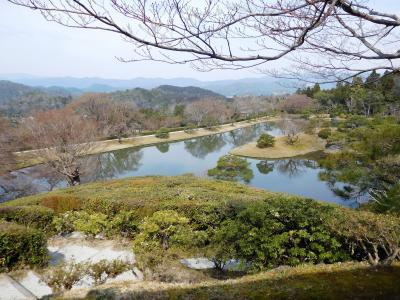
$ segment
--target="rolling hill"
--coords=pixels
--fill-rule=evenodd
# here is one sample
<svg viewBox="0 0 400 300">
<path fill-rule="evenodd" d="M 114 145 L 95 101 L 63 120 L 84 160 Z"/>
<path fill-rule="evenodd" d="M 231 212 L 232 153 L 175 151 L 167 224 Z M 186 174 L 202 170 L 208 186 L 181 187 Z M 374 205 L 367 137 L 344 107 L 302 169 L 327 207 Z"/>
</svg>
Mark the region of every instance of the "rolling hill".
<svg viewBox="0 0 400 300">
<path fill-rule="evenodd" d="M 136 103 L 139 107 L 150 108 L 158 108 L 173 104 L 184 103 L 188 103 L 206 98 L 210 98 L 222 100 L 227 100 L 224 96 L 208 90 L 196 87 L 188 86 L 190 87 L 180 87 L 168 85 L 164 85 L 148 90 L 141 88 L 130 89 L 123 91 L 114 92 L 110 94 L 111 99 L 119 101 L 131 101 Z"/>
</svg>

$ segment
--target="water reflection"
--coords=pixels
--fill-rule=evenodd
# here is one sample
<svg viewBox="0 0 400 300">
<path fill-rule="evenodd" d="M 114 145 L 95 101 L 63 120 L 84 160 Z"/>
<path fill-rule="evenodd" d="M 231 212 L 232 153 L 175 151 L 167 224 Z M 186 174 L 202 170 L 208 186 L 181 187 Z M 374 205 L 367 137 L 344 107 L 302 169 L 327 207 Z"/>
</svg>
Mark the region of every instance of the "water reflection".
<svg viewBox="0 0 400 300">
<path fill-rule="evenodd" d="M 165 143 L 161 144 L 154 146 L 162 153 L 167 153 L 169 150 L 169 145 L 168 143 Z"/>
<path fill-rule="evenodd" d="M 249 127 L 238 129 L 230 132 L 202 137 L 184 141 L 166 143 L 149 147 L 125 149 L 97 155 L 89 156 L 82 171 L 82 182 L 87 182 L 134 176 L 159 175 L 179 175 L 187 173 L 192 173 L 199 176 L 207 176 L 207 170 L 215 167 L 219 158 L 229 153 L 232 148 L 254 141 L 263 131 L 276 136 L 281 134 L 281 130 L 272 124 L 258 124 Z M 343 189 L 344 184 L 325 182 L 318 175 L 325 170 L 320 169 L 315 159 L 293 158 L 278 160 L 267 160 L 247 159 L 252 176 L 239 179 L 249 185 L 274 191 L 285 192 L 347 205 L 351 205 L 352 201 L 347 201 L 345 197 L 337 191 L 338 187 Z M 50 190 L 66 186 L 66 182 L 46 166 L 42 165 L 28 168 L 13 172 L 7 176 L 0 177 L 0 201 L 6 201 L 18 197 Z"/>
<path fill-rule="evenodd" d="M 92 156 L 89 163 L 92 166 L 90 170 L 83 172 L 83 180 L 86 182 L 115 178 L 119 175 L 127 171 L 137 171 L 141 166 L 141 160 L 143 156 L 143 153 L 141 149 L 123 149 L 115 151 Z"/>
<path fill-rule="evenodd" d="M 212 135 L 190 140 L 184 141 L 185 148 L 193 157 L 198 158 L 204 159 L 208 154 L 218 151 L 226 145 L 225 134 L 215 134 L 217 135 Z"/>
<path fill-rule="evenodd" d="M 273 171 L 274 169 L 274 164 L 273 162 L 265 161 L 260 161 L 260 162 L 256 164 L 258 170 L 261 174 L 265 174 L 265 175 Z"/>
</svg>

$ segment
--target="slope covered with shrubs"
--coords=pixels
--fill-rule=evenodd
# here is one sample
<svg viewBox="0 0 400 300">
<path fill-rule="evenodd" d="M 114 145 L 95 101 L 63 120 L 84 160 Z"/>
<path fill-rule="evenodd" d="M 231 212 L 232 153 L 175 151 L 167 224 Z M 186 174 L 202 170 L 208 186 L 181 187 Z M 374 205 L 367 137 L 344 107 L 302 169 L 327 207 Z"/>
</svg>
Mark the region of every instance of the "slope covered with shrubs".
<svg viewBox="0 0 400 300">
<path fill-rule="evenodd" d="M 256 272 L 284 265 L 297 265 L 305 263 L 331 263 L 350 260 L 367 260 L 375 264 L 389 264 L 395 259 L 400 243 L 400 223 L 397 217 L 362 212 L 295 196 L 264 191 L 231 182 L 201 179 L 190 176 L 173 177 L 143 177 L 94 183 L 19 199 L 1 206 L 0 218 L 40 229 L 44 231 L 62 234 L 77 230 L 85 232 L 88 236 L 103 235 L 114 238 L 120 236 L 132 239 L 134 251 L 137 255 L 138 263 L 146 274 L 152 274 L 163 265 L 164 270 L 181 258 L 194 257 L 207 257 L 221 270 L 233 258 L 242 272 Z M 39 215 L 40 226 L 26 221 L 30 218 L 20 218 L 19 215 Z M 54 215 L 50 226 L 47 217 Z M 364 230 L 364 224 L 369 224 L 368 230 Z"/>
</svg>

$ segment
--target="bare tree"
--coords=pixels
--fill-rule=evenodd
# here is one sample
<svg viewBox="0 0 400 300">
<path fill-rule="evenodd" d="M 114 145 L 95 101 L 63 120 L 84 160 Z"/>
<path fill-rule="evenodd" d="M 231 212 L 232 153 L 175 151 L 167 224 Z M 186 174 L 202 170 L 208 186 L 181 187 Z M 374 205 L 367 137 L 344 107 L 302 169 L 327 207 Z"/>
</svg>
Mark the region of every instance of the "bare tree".
<svg viewBox="0 0 400 300">
<path fill-rule="evenodd" d="M 119 143 L 122 143 L 122 137 L 129 132 L 129 128 L 128 123 L 130 122 L 131 116 L 130 112 L 134 110 L 135 105 L 132 103 L 118 102 L 114 102 L 111 106 L 108 111 L 107 118 L 107 122 L 109 126 L 109 132 L 113 135 L 117 136 Z"/>
<path fill-rule="evenodd" d="M 281 129 L 283 133 L 286 137 L 286 141 L 289 145 L 293 145 L 297 142 L 299 141 L 299 134 L 304 131 L 307 122 L 304 120 L 297 119 L 297 120 L 287 117 L 289 116 L 284 115 L 282 119 L 278 123 L 278 125 Z"/>
<path fill-rule="evenodd" d="M 6 118 L 0 117 L 0 174 L 10 170 L 16 163 L 16 159 L 14 154 L 15 148 L 14 131 L 9 122 Z"/>
<path fill-rule="evenodd" d="M 234 112 L 232 107 L 229 106 L 221 101 L 210 98 L 207 98 L 202 100 L 190 103 L 186 106 L 184 114 L 189 121 L 197 124 L 197 126 L 204 125 L 208 127 L 224 123 L 232 117 Z"/>
<path fill-rule="evenodd" d="M 96 123 L 91 120 L 87 119 L 75 114 L 71 111 L 65 109 L 63 110 L 55 110 L 38 113 L 27 119 L 22 123 L 21 127 L 27 138 L 26 143 L 35 150 L 30 153 L 34 155 L 41 161 L 47 164 L 60 174 L 64 176 L 70 186 L 80 184 L 82 165 L 86 162 L 83 156 L 88 154 L 93 146 L 92 142 L 96 137 Z"/>
<path fill-rule="evenodd" d="M 400 16 L 392 12 L 375 9 L 363 0 L 246 0 L 241 1 L 219 0 L 196 1 L 184 0 L 139 0 L 135 1 L 121 0 L 104 1 L 100 0 L 8 0 L 9 2 L 37 10 L 48 20 L 70 27 L 102 30 L 122 35 L 126 41 L 135 46 L 136 56 L 131 59 L 121 58 L 122 61 L 155 60 L 171 63 L 189 63 L 202 70 L 221 68 L 238 69 L 252 67 L 263 67 L 266 63 L 284 58 L 295 63 L 283 75 L 299 77 L 300 73 L 306 73 L 309 81 L 315 76 L 326 81 L 343 79 L 374 70 L 387 70 L 395 73 L 399 70 L 400 46 L 399 32 Z"/>
</svg>

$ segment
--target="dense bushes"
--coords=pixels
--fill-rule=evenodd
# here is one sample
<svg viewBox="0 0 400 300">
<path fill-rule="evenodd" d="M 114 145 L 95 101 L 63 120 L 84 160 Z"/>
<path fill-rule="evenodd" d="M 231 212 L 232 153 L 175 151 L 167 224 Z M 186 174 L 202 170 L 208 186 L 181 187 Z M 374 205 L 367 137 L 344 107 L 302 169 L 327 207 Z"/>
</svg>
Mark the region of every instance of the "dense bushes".
<svg viewBox="0 0 400 300">
<path fill-rule="evenodd" d="M 155 136 L 155 137 L 160 138 L 166 139 L 169 138 L 169 130 L 166 128 L 160 128 L 160 129 L 156 131 Z"/>
<path fill-rule="evenodd" d="M 53 210 L 40 206 L 35 206 L 12 206 L 0 207 L 0 219 L 7 221 L 13 222 L 30 227 L 35 227 L 40 229 L 46 232 L 51 231 L 54 214 Z"/>
<path fill-rule="evenodd" d="M 6 271 L 18 267 L 27 265 L 32 266 L 41 266 L 45 264 L 48 258 L 47 255 L 46 240 L 44 234 L 40 231 L 38 229 L 30 228 L 12 223 L 2 221 L 0 224 L 0 271 Z"/>
<path fill-rule="evenodd" d="M 397 258 L 400 253 L 400 218 L 389 215 L 376 214 L 369 212 L 360 211 L 356 213 L 344 209 L 333 218 L 329 219 L 329 223 L 332 231 L 345 238 L 348 244 L 352 246 L 361 257 L 367 259 L 371 265 L 389 265 Z"/>
<path fill-rule="evenodd" d="M 379 250 L 379 261 L 385 261 L 384 250 L 396 249 L 400 243 L 396 238 L 400 233 L 398 219 L 381 217 L 374 214 L 365 214 L 359 210 L 347 209 L 309 199 L 264 191 L 225 181 L 215 181 L 186 176 L 177 177 L 143 177 L 90 184 L 63 191 L 57 191 L 57 194 L 78 194 L 83 203 L 82 210 L 63 213 L 55 218 L 55 227 L 59 233 L 81 230 L 90 235 L 101 234 L 112 237 L 120 235 L 132 238 L 138 266 L 142 268 L 153 267 L 156 273 L 168 270 L 168 266 L 182 258 L 195 257 L 208 257 L 221 270 L 230 259 L 240 261 L 244 271 L 254 271 L 266 269 L 280 265 L 296 265 L 304 263 L 330 263 L 350 259 L 367 260 L 375 246 L 369 243 L 366 251 L 359 242 L 361 237 L 358 232 L 365 228 L 368 232 L 367 239 L 375 243 Z M 43 195 L 37 195 L 28 198 L 17 200 L 17 204 L 26 203 L 39 203 Z M 229 173 L 237 167 L 229 159 L 223 162 Z M 170 276 L 158 276 L 148 278 L 168 278 L 172 280 Z M 335 221 L 340 223 L 333 225 Z"/>
<path fill-rule="evenodd" d="M 42 276 L 42 280 L 56 291 L 70 290 L 74 285 L 79 283 L 85 278 L 90 277 L 96 285 L 104 283 L 107 279 L 116 277 L 118 275 L 132 268 L 131 264 L 121 260 L 116 259 L 111 261 L 101 260 L 95 263 L 81 263 L 71 262 L 67 264 L 65 263 L 59 264 L 47 270 Z"/>
<path fill-rule="evenodd" d="M 332 133 L 330 128 L 325 128 L 321 129 L 318 133 L 318 136 L 323 139 L 328 139 L 328 138 L 331 134 Z"/>
<path fill-rule="evenodd" d="M 58 234 L 66 234 L 75 231 L 80 231 L 91 237 L 93 237 L 99 234 L 111 237 L 117 235 L 125 237 L 132 237 L 137 231 L 139 223 L 139 220 L 135 211 L 125 211 L 123 210 L 115 214 L 105 214 L 100 212 L 76 211 L 67 212 L 54 218 L 53 226 Z"/>
<path fill-rule="evenodd" d="M 257 141 L 257 147 L 260 148 L 264 148 L 273 147 L 275 143 L 275 138 L 272 136 L 266 133 L 263 133 L 259 138 Z"/>
<path fill-rule="evenodd" d="M 224 221 L 217 230 L 213 241 L 217 248 L 212 258 L 224 263 L 228 260 L 234 258 L 245 262 L 253 270 L 260 270 L 281 265 L 297 265 L 301 263 L 331 263 L 348 259 L 349 257 L 336 235 L 325 224 L 325 220 L 336 211 L 333 207 L 319 204 L 312 200 L 286 201 L 273 201 L 257 202 L 246 207 L 239 211 L 235 217 Z"/>
</svg>

